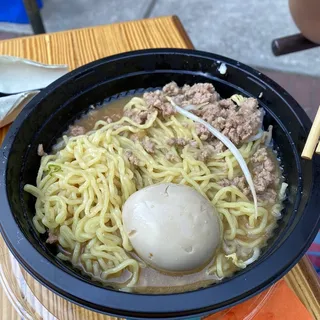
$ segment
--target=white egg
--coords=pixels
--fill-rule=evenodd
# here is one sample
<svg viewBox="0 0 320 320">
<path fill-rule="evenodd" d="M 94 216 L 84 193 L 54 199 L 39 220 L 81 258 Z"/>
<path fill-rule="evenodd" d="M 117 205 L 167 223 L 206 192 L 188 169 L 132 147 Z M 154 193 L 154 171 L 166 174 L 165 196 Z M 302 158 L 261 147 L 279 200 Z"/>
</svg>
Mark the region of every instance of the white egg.
<svg viewBox="0 0 320 320">
<path fill-rule="evenodd" d="M 158 269 L 171 272 L 186 272 L 198 269 L 210 261 L 221 241 L 220 219 L 215 209 L 209 201 L 193 188 L 175 184 L 165 183 L 150 186 L 140 190 L 131 195 L 125 203 L 123 207 L 122 214 L 124 228 L 130 240 L 135 251 L 144 261 Z"/>
</svg>

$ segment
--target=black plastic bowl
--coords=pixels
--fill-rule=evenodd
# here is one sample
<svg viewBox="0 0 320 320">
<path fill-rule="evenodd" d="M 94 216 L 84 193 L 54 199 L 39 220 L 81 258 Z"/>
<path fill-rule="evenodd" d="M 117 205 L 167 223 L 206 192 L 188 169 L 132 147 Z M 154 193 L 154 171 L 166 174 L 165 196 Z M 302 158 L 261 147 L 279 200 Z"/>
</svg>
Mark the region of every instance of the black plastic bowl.
<svg viewBox="0 0 320 320">
<path fill-rule="evenodd" d="M 224 57 L 197 51 L 171 49 L 157 49 L 127 53 L 99 60 L 71 72 L 55 82 L 40 93 L 26 106 L 10 129 L 2 146 L 0 157 L 0 176 L 1 232 L 9 248 L 21 264 L 40 282 L 62 296 L 80 305 L 96 311 L 124 317 L 139 318 L 184 318 L 216 312 L 251 297 L 269 286 L 288 272 L 307 250 L 320 227 L 320 157 L 316 155 L 312 161 L 303 161 L 300 157 L 311 123 L 303 110 L 289 94 L 274 82 L 256 70 Z M 45 150 L 49 150 L 52 145 L 65 129 L 91 105 L 108 98 L 118 98 L 120 93 L 163 86 L 173 80 L 180 85 L 186 83 L 211 82 L 223 97 L 228 97 L 235 93 L 241 93 L 248 96 L 259 97 L 259 103 L 266 111 L 264 126 L 272 124 L 274 128 L 273 135 L 284 169 L 284 175 L 289 185 L 285 209 L 275 234 L 259 260 L 234 276 L 210 287 L 187 293 L 164 295 L 147 295 L 124 293 L 103 287 L 55 258 L 55 249 L 45 244 L 44 239 L 35 231 L 31 219 L 34 213 L 34 199 L 22 191 L 25 183 L 34 183 L 41 159 L 37 155 L 37 145 L 43 142 Z M 227 74 L 221 74 L 218 69 L 222 62 L 227 65 Z"/>
</svg>

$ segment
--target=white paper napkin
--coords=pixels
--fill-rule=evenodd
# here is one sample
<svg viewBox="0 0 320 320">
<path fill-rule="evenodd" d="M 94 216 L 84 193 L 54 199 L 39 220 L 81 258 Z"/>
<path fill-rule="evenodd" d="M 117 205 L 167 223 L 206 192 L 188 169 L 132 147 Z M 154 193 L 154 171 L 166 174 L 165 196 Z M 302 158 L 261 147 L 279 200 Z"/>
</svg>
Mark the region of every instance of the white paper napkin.
<svg viewBox="0 0 320 320">
<path fill-rule="evenodd" d="M 14 95 L 12 95 L 0 98 L 0 128 L 14 121 L 15 119 L 23 108 L 36 94 L 40 92 L 39 90 L 34 90 L 36 91 L 31 91 Z"/>
<path fill-rule="evenodd" d="M 0 93 L 11 94 L 11 95 L 0 98 L 0 128 L 12 122 L 17 116 L 22 109 L 39 91 L 39 89 L 44 88 L 68 72 L 68 65 L 47 65 L 25 59 L 8 56 L 0 56 Z"/>
</svg>

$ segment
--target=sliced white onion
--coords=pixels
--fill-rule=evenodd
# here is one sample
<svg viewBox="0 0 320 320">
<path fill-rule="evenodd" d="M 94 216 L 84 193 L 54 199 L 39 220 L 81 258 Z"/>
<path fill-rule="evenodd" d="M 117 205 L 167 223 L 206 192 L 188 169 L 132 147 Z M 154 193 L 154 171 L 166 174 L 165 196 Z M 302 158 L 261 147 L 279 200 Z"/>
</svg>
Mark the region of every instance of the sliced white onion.
<svg viewBox="0 0 320 320">
<path fill-rule="evenodd" d="M 59 142 L 55 144 L 52 148 L 52 151 L 55 152 L 59 151 L 65 147 L 66 146 L 66 142 L 64 140 L 60 140 Z"/>
<path fill-rule="evenodd" d="M 285 199 L 286 195 L 286 190 L 288 186 L 288 184 L 284 182 L 281 185 L 279 193 L 279 198 L 281 201 Z"/>
<path fill-rule="evenodd" d="M 258 203 L 255 189 L 253 181 L 251 174 L 243 157 L 237 148 L 229 139 L 216 129 L 205 121 L 197 116 L 182 108 L 176 105 L 174 101 L 169 97 L 167 97 L 168 100 L 177 111 L 181 114 L 190 119 L 203 125 L 230 150 L 238 162 L 242 170 L 248 184 L 253 197 L 255 210 L 255 218 L 259 217 L 258 216 Z"/>
<path fill-rule="evenodd" d="M 189 111 L 192 110 L 197 110 L 204 106 L 208 105 L 210 103 L 206 102 L 204 103 L 203 103 L 196 105 L 188 105 L 184 107 L 184 109 Z"/>
<path fill-rule="evenodd" d="M 245 261 L 243 261 L 237 257 L 236 253 L 231 254 L 224 256 L 228 259 L 232 259 L 232 262 L 238 267 L 243 269 L 247 267 L 248 265 L 253 263 L 254 262 L 259 258 L 260 254 L 260 249 L 256 247 L 254 248 L 253 249 L 253 253 L 251 257 Z"/>
<path fill-rule="evenodd" d="M 235 252 L 236 247 L 235 245 L 231 245 L 229 246 L 227 242 L 224 240 L 223 239 L 222 244 L 223 249 L 227 254 L 231 254 Z"/>
<path fill-rule="evenodd" d="M 260 116 L 261 126 L 260 131 L 261 129 L 264 133 L 263 126 L 263 120 L 266 113 L 264 109 L 262 108 L 258 109 L 261 111 Z M 272 136 L 271 137 L 272 139 Z"/>
<path fill-rule="evenodd" d="M 194 105 L 188 105 L 185 107 L 183 108 L 188 111 L 192 110 L 196 110 L 198 108 Z"/>
<path fill-rule="evenodd" d="M 264 132 L 261 128 L 260 128 L 257 134 L 253 136 L 246 140 L 246 142 L 250 142 L 255 141 L 259 139 L 263 136 Z"/>
<path fill-rule="evenodd" d="M 252 254 L 251 258 L 247 259 L 248 260 L 244 261 L 244 263 L 246 266 L 252 263 L 258 259 L 260 255 L 260 249 L 258 247 L 254 247 L 256 248 L 253 248 L 253 256 Z"/>
<path fill-rule="evenodd" d="M 246 268 L 246 264 L 241 260 L 239 259 L 238 261 L 238 258 L 236 254 L 237 253 L 233 253 L 233 254 L 226 255 L 224 256 L 228 259 L 231 259 L 234 265 L 235 265 L 239 268 L 243 269 Z"/>
<path fill-rule="evenodd" d="M 267 135 L 265 142 L 265 146 L 269 147 L 273 144 L 271 143 L 272 141 L 272 133 L 273 127 L 271 124 L 268 128 Z"/>
</svg>

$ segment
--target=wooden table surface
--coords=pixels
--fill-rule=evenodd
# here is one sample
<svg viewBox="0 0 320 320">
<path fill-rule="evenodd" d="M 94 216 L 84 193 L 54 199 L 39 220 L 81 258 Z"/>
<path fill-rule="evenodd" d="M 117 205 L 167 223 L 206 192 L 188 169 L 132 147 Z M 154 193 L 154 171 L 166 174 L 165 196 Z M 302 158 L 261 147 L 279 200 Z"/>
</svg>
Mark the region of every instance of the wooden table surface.
<svg viewBox="0 0 320 320">
<path fill-rule="evenodd" d="M 174 17 L 157 18 L 109 25 L 35 36 L 0 41 L 0 54 L 17 56 L 51 64 L 67 64 L 73 69 L 97 59 L 122 52 L 147 48 L 171 47 L 182 48 L 194 48 L 178 18 Z M 0 320 L 12 320 L 21 319 L 22 314 L 15 309 L 25 309 L 32 299 L 34 306 L 28 312 L 32 315 L 29 319 L 78 319 L 94 320 L 99 319 L 111 319 L 110 317 L 91 312 L 64 300 L 42 286 L 24 271 L 20 271 L 20 281 L 25 281 L 22 291 L 18 294 L 20 302 L 14 300 L 12 293 L 6 292 L 0 287 Z M 289 273 L 285 278 L 288 283 L 315 319 L 320 319 L 320 287 L 319 280 L 308 258 L 304 257 Z M 10 255 L 0 235 L 0 280 L 5 281 L 3 275 L 11 268 L 9 263 Z M 3 140 L 8 128 L 0 129 L 0 145 Z M 45 307 L 39 306 L 38 300 L 42 301 Z M 14 310 L 11 302 L 17 306 Z M 9 291 L 10 285 L 6 284 Z M 29 318 L 26 314 L 24 318 Z"/>
</svg>

